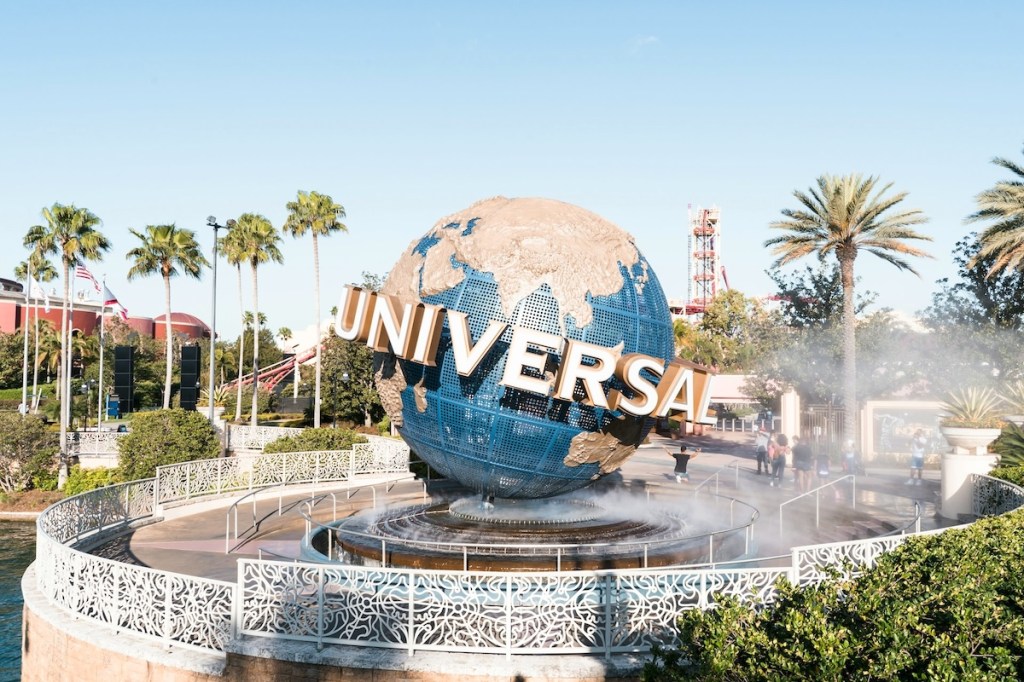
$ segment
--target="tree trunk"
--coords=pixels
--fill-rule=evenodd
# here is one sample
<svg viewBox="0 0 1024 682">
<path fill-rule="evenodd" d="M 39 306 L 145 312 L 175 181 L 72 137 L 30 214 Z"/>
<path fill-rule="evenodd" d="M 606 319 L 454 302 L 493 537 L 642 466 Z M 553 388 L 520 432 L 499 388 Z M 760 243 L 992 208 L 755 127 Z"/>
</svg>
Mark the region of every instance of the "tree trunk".
<svg viewBox="0 0 1024 682">
<path fill-rule="evenodd" d="M 845 256 L 840 261 L 841 279 L 843 291 L 843 372 L 844 422 L 843 434 L 844 440 L 857 440 L 856 425 L 858 408 L 856 386 L 856 356 L 855 333 L 856 322 L 854 298 L 854 256 Z"/>
<path fill-rule="evenodd" d="M 317 234 L 312 231 L 313 251 L 315 316 L 316 347 L 315 352 L 315 388 L 313 410 L 314 428 L 319 428 L 321 419 L 320 413 L 321 403 L 321 348 L 322 344 L 321 333 L 321 317 L 319 271 L 318 248 Z"/>
<path fill-rule="evenodd" d="M 169 409 L 170 404 L 172 377 L 173 346 L 172 341 L 171 308 L 170 283 L 170 279 L 169 275 L 165 273 L 163 277 L 165 286 L 165 350 L 166 354 L 165 371 L 165 379 L 163 405 L 163 409 Z"/>
<path fill-rule="evenodd" d="M 63 376 L 64 364 L 70 344 L 67 343 L 68 321 L 68 306 L 70 293 L 69 266 L 65 261 L 64 266 L 64 279 L 61 330 L 61 353 L 58 366 L 58 385 L 57 396 L 60 403 L 60 440 L 59 447 L 60 457 L 58 489 L 62 490 L 67 477 L 67 422 L 64 415 L 68 400 L 66 388 Z"/>
<path fill-rule="evenodd" d="M 253 327 L 254 331 L 253 354 L 252 398 L 250 424 L 253 428 L 257 426 L 259 379 L 259 343 L 260 327 L 258 301 L 258 290 L 257 267 L 256 263 L 252 261 L 253 297 Z"/>
<path fill-rule="evenodd" d="M 236 403 L 235 422 L 241 421 L 242 382 L 244 362 L 245 314 L 243 296 L 243 283 L 240 262 L 237 267 L 240 318 L 242 323 L 239 340 L 238 373 L 238 378 L 236 390 Z"/>
</svg>

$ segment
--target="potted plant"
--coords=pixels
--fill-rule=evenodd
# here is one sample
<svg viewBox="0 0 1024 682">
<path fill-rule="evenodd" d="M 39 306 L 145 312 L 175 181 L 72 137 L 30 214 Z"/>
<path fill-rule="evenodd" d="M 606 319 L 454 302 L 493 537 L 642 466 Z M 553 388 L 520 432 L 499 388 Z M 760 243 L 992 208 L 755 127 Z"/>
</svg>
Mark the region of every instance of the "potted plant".
<svg viewBox="0 0 1024 682">
<path fill-rule="evenodd" d="M 991 388 L 970 387 L 949 393 L 942 407 L 949 414 L 940 421 L 940 431 L 957 454 L 986 454 L 988 447 L 1000 434 L 1003 421 L 1001 417 L 1001 399 Z"/>
<path fill-rule="evenodd" d="M 213 389 L 214 420 L 220 420 L 225 410 L 226 401 L 230 396 L 228 391 L 222 386 L 218 386 Z M 210 403 L 210 391 L 207 389 L 202 389 L 197 406 L 197 411 L 204 411 L 208 410 Z"/>
<path fill-rule="evenodd" d="M 1006 420 L 1012 422 L 1018 426 L 1024 426 L 1024 380 L 1019 380 L 1006 386 L 1000 396 L 1005 404 L 1008 412 L 1004 417 Z"/>
</svg>

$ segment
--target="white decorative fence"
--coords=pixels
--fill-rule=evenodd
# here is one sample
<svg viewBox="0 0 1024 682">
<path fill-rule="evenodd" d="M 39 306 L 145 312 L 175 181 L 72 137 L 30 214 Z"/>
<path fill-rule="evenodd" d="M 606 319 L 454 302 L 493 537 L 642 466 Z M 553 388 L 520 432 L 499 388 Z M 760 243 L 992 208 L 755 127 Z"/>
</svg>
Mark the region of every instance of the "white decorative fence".
<svg viewBox="0 0 1024 682">
<path fill-rule="evenodd" d="M 303 429 L 299 428 L 264 426 L 252 426 L 232 425 L 229 430 L 229 440 L 227 447 L 232 450 L 245 450 L 262 451 L 266 444 L 285 436 L 291 436 L 299 434 Z"/>
<path fill-rule="evenodd" d="M 234 634 L 303 641 L 401 649 L 528 654 L 563 653 L 604 653 L 644 651 L 673 635 L 675 619 L 685 610 L 712 607 L 718 595 L 731 595 L 754 606 L 774 600 L 776 579 L 786 575 L 794 584 L 809 585 L 825 579 L 827 565 L 853 576 L 873 566 L 878 556 L 904 541 L 908 535 L 794 548 L 789 567 L 738 569 L 672 569 L 583 572 L 508 573 L 426 571 L 239 559 L 237 583 L 195 578 L 116 562 L 80 551 L 153 515 L 159 488 L 175 491 L 169 500 L 224 491 L 225 475 L 216 484 L 204 462 L 194 462 L 192 474 L 162 469 L 160 483 L 152 479 L 97 490 L 62 501 L 46 510 L 38 520 L 36 572 L 39 588 L 51 602 L 71 613 L 170 644 L 220 652 Z M 975 497 L 977 515 L 1008 511 L 1024 503 L 1024 489 L 996 479 L 976 477 L 975 484 L 989 492 Z M 296 482 L 319 471 L 324 461 L 302 455 L 292 467 L 266 455 L 269 470 L 282 472 L 280 479 Z"/>
<path fill-rule="evenodd" d="M 379 437 L 369 437 L 370 443 L 356 444 L 348 451 L 320 451 L 248 455 L 189 462 L 157 468 L 157 502 L 161 504 L 200 497 L 282 484 L 318 483 L 351 480 L 354 476 L 366 474 L 385 474 L 407 472 L 409 463 L 409 449 L 403 442 Z"/>
<path fill-rule="evenodd" d="M 77 455 L 115 455 L 119 454 L 118 443 L 119 439 L 127 435 L 127 432 L 105 431 L 76 431 L 67 434 L 67 449 L 69 453 Z"/>
</svg>

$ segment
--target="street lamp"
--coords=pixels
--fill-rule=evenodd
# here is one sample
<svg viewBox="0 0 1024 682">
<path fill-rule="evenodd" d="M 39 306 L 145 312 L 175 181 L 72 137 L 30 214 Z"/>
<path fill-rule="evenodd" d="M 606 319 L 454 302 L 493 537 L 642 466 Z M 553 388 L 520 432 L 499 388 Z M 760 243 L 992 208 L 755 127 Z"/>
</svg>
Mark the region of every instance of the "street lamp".
<svg viewBox="0 0 1024 682">
<path fill-rule="evenodd" d="M 216 323 L 216 292 L 217 270 L 217 248 L 218 244 L 217 231 L 221 229 L 230 229 L 236 224 L 234 219 L 227 220 L 226 225 L 219 225 L 213 215 L 207 217 L 207 225 L 213 228 L 214 233 L 213 248 L 212 273 L 211 333 L 210 338 L 208 385 L 209 420 L 212 424 L 214 420 L 214 397 L 215 363 Z"/>
</svg>

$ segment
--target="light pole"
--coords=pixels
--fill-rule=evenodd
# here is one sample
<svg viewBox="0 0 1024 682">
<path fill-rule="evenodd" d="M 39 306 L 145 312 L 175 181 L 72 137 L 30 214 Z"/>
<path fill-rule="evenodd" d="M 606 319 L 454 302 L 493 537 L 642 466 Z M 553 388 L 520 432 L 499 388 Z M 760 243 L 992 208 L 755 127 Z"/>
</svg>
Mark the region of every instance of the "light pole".
<svg viewBox="0 0 1024 682">
<path fill-rule="evenodd" d="M 217 231 L 221 229 L 230 229 L 236 224 L 234 219 L 227 220 L 226 225 L 219 225 L 214 216 L 208 216 L 207 225 L 213 228 L 214 235 L 213 246 L 212 275 L 211 329 L 209 356 L 208 389 L 209 419 L 212 425 L 214 418 L 214 397 L 215 363 L 216 323 L 216 293 L 217 271 L 217 248 L 218 244 Z"/>
</svg>

